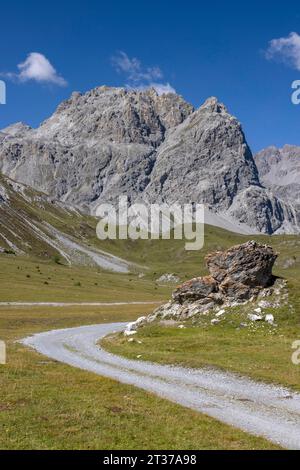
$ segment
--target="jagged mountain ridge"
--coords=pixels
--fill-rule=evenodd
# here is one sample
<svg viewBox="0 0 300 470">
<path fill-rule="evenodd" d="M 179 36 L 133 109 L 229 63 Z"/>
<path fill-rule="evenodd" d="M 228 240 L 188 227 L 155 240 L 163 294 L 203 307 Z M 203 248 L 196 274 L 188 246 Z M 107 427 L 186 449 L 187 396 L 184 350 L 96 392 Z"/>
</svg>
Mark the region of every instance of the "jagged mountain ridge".
<svg viewBox="0 0 300 470">
<path fill-rule="evenodd" d="M 276 233 L 297 231 L 297 216 L 291 204 L 280 200 L 261 184 L 255 163 L 240 124 L 216 98 L 210 98 L 197 111 L 176 94 L 158 95 L 153 89 L 138 91 L 116 88 L 100 87 L 83 94 L 75 93 L 58 107 L 55 113 L 37 129 L 31 129 L 19 123 L 0 132 L 0 171 L 14 179 L 45 192 L 53 197 L 92 213 L 100 202 L 117 202 L 118 195 L 127 195 L 130 202 L 143 200 L 148 203 L 158 202 L 205 203 L 210 217 L 221 218 L 232 225 L 250 232 Z"/>
<path fill-rule="evenodd" d="M 163 139 L 168 127 L 181 122 L 193 109 L 181 99 L 172 94 L 158 97 L 154 90 L 144 93 L 128 93 L 122 89 L 109 89 L 102 87 L 81 96 L 77 93 L 73 93 L 71 98 L 60 105 L 52 117 L 35 130 L 19 125 L 4 130 L 4 134 L 0 135 L 0 171 L 15 179 L 47 193 L 58 199 L 71 203 L 89 211 L 93 208 L 93 202 L 99 198 L 109 200 L 117 197 L 120 192 L 127 193 L 129 198 L 135 198 L 146 186 L 155 161 L 155 149 Z"/>
</svg>

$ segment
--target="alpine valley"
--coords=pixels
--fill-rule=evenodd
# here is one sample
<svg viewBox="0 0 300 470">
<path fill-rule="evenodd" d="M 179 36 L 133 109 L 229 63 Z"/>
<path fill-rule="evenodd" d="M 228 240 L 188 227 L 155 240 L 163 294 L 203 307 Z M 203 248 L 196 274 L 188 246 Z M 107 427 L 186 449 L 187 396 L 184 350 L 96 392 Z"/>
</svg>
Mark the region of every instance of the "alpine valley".
<svg viewBox="0 0 300 470">
<path fill-rule="evenodd" d="M 172 93 L 159 95 L 153 88 L 139 91 L 101 86 L 83 94 L 74 92 L 70 98 L 60 104 L 52 116 L 35 129 L 19 122 L 0 131 L 0 210 L 10 214 L 9 223 L 1 218 L 0 233 L 0 246 L 6 250 L 18 245 L 17 240 L 21 214 L 17 211 L 18 204 L 28 205 L 28 197 L 33 198 L 35 205 L 46 204 L 48 214 L 54 211 L 70 213 L 79 218 L 92 216 L 100 202 L 117 203 L 119 195 L 127 195 L 130 204 L 135 202 L 156 203 L 205 203 L 205 223 L 242 234 L 296 234 L 300 233 L 299 148 L 286 145 L 282 150 L 271 147 L 253 156 L 245 138 L 240 122 L 227 111 L 226 107 L 215 98 L 208 98 L 202 106 L 196 110 L 180 96 Z M 35 231 L 34 238 L 41 242 L 42 237 L 29 225 L 35 222 L 27 212 L 26 230 Z M 48 237 L 58 236 L 54 229 L 44 225 Z M 38 215 L 43 219 L 43 211 Z"/>
</svg>

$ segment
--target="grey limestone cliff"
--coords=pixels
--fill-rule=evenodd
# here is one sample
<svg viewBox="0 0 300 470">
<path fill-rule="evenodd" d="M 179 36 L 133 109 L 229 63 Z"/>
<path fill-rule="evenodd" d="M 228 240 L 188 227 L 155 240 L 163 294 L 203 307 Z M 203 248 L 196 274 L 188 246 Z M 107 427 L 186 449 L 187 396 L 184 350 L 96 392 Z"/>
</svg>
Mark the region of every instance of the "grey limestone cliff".
<svg viewBox="0 0 300 470">
<path fill-rule="evenodd" d="M 11 178 L 45 192 L 52 197 L 92 213 L 100 202 L 116 202 L 119 195 L 127 195 L 130 203 L 140 200 L 150 203 L 157 202 L 204 203 L 209 214 L 209 220 L 213 223 L 240 228 L 250 232 L 276 233 L 297 231 L 297 211 L 291 202 L 275 196 L 271 188 L 266 188 L 261 183 L 258 170 L 240 124 L 216 98 L 209 98 L 197 111 L 176 94 L 164 94 L 159 96 L 154 89 L 137 91 L 120 88 L 99 87 L 84 94 L 75 93 L 60 105 L 52 116 L 35 129 L 19 123 L 2 130 L 0 134 L 0 171 Z"/>
</svg>

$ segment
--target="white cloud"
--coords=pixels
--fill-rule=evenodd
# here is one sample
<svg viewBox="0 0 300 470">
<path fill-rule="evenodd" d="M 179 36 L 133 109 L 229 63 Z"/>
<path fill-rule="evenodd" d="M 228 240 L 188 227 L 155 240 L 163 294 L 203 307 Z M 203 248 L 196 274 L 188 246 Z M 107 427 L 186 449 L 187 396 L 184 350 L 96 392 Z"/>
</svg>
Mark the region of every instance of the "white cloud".
<svg viewBox="0 0 300 470">
<path fill-rule="evenodd" d="M 47 83 L 54 84 L 60 86 L 66 86 L 67 84 L 66 80 L 58 74 L 56 70 L 47 58 L 43 54 L 35 52 L 33 52 L 27 55 L 26 60 L 18 65 L 19 73 L 11 73 L 1 74 L 11 78 L 17 80 L 21 82 L 26 82 L 31 80 L 35 81 L 39 83 Z"/>
<path fill-rule="evenodd" d="M 168 83 L 162 84 L 164 83 L 151 83 L 150 86 L 154 88 L 157 92 L 160 95 L 170 93 L 176 93 L 176 90 Z"/>
<path fill-rule="evenodd" d="M 287 37 L 283 37 L 276 39 L 274 39 L 269 42 L 269 46 L 266 52 L 267 59 L 272 60 L 279 60 L 294 68 L 300 72 L 300 36 L 295 32 L 291 32 Z"/>
<path fill-rule="evenodd" d="M 133 75 L 134 76 L 138 73 L 141 67 L 140 61 L 138 59 L 134 58 L 130 59 L 126 53 L 122 51 L 119 51 L 117 55 L 113 56 L 111 59 L 112 64 L 116 69 L 119 72 L 125 72 L 129 74 L 129 76 Z"/>
<path fill-rule="evenodd" d="M 128 88 L 143 89 L 151 87 L 155 88 L 158 94 L 169 93 L 176 93 L 175 89 L 168 83 L 161 83 L 157 81 L 163 79 L 163 74 L 160 68 L 156 66 L 152 67 L 143 67 L 139 59 L 135 58 L 136 57 L 130 58 L 124 51 L 119 51 L 118 54 L 111 58 L 111 63 L 118 73 L 122 73 L 126 78 Z"/>
<path fill-rule="evenodd" d="M 127 54 L 123 51 L 119 51 L 117 55 L 113 56 L 111 60 L 114 67 L 120 73 L 125 73 L 128 80 L 135 82 L 145 81 L 149 81 L 162 78 L 163 75 L 159 67 L 153 67 L 143 68 L 141 62 L 136 58 L 129 58 Z"/>
</svg>

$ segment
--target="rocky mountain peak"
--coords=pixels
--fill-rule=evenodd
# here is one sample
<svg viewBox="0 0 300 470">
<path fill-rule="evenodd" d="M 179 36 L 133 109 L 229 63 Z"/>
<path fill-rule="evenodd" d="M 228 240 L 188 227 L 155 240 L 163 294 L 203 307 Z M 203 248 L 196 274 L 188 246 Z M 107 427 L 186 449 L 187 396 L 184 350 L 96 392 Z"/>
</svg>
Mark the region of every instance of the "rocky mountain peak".
<svg viewBox="0 0 300 470">
<path fill-rule="evenodd" d="M 216 97 L 210 97 L 197 111 L 179 95 L 172 93 L 159 95 L 154 89 L 137 90 L 101 86 L 82 94 L 76 91 L 56 109 L 54 114 L 35 130 L 21 124 L 13 125 L 0 134 L 0 171 L 18 181 L 91 213 L 102 202 L 117 203 L 119 195 L 126 195 L 131 203 L 142 200 L 148 203 L 205 203 L 210 222 L 243 233 L 261 232 L 266 233 L 298 231 L 297 213 L 290 203 L 279 200 L 261 184 L 257 168 L 240 123 Z"/>
<path fill-rule="evenodd" d="M 11 125 L 5 128 L 1 131 L 2 133 L 13 137 L 21 137 L 25 135 L 26 133 L 32 129 L 31 127 L 22 122 L 18 122 L 16 123 Z"/>
<path fill-rule="evenodd" d="M 227 109 L 223 103 L 219 102 L 218 98 L 214 97 L 209 97 L 200 108 L 200 110 L 205 110 L 206 108 L 209 112 L 216 113 L 228 113 Z"/>
<path fill-rule="evenodd" d="M 166 130 L 179 124 L 193 111 L 193 107 L 187 103 L 180 97 L 174 94 L 168 94 L 158 95 L 154 89 L 140 90 L 132 90 L 102 86 L 82 94 L 74 92 L 69 99 L 61 103 L 54 114 L 40 126 L 35 135 L 40 138 L 53 139 L 72 145 L 86 140 L 121 143 L 134 143 L 158 146 L 163 141 Z"/>
<path fill-rule="evenodd" d="M 212 211 L 226 211 L 231 205 L 237 193 L 253 185 L 260 186 L 257 170 L 253 158 L 238 120 L 231 116 L 223 105 L 215 98 L 209 98 L 200 108 L 188 116 L 182 123 L 169 131 L 168 137 L 161 145 L 156 157 L 156 164 L 152 173 L 151 181 L 145 191 L 152 203 L 156 200 L 186 203 L 190 201 L 205 203 Z M 183 181 L 183 188 L 178 189 L 179 180 Z"/>
</svg>

